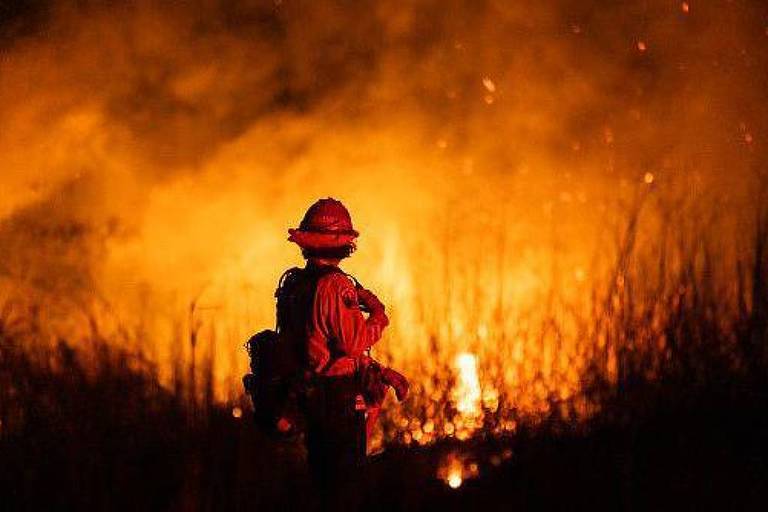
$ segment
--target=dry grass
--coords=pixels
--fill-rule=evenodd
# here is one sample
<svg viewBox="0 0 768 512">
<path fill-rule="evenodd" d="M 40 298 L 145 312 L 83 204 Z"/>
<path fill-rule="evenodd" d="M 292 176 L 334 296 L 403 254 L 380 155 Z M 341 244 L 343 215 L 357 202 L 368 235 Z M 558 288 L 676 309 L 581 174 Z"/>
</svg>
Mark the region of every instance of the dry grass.
<svg viewBox="0 0 768 512">
<path fill-rule="evenodd" d="M 692 210 L 676 210 L 642 195 L 631 207 L 614 252 L 615 261 L 603 286 L 592 290 L 587 315 L 553 302 L 552 311 L 527 335 L 550 339 L 575 335 L 580 341 L 582 363 L 578 392 L 564 397 L 544 387 L 537 414 L 525 414 L 502 377 L 505 361 L 500 357 L 482 362 L 481 371 L 499 392 L 495 406 L 485 408 L 471 444 L 481 451 L 501 438 L 514 445 L 553 447 L 565 439 L 586 439 L 569 447 L 587 455 L 601 448 L 589 439 L 603 439 L 601 432 L 629 432 L 642 442 L 645 424 L 663 429 L 698 428 L 708 418 L 728 419 L 748 431 L 766 398 L 768 324 L 768 208 L 760 206 L 754 214 L 744 251 L 734 247 L 739 241 L 712 240 L 701 230 L 661 230 L 651 239 L 640 237 L 644 209 L 656 208 L 664 222 L 683 222 Z M 7 303 L 0 320 L 0 494 L 28 509 L 51 507 L 81 509 L 217 509 L 257 503 L 268 509 L 278 503 L 306 504 L 307 493 L 288 493 L 291 486 L 309 489 L 296 446 L 275 447 L 258 437 L 248 423 L 232 416 L 233 407 L 247 407 L 244 401 L 223 405 L 213 401 L 211 360 L 205 357 L 176 369 L 172 387 L 160 386 L 155 366 L 138 350 L 117 349 L 94 328 L 89 338 L 72 343 L 62 339 L 52 347 L 39 341 L 38 312 Z M 462 420 L 451 395 L 457 376 L 435 342 L 430 345 L 439 364 L 430 367 L 405 406 L 385 418 L 384 433 L 390 444 L 389 465 L 408 460 L 428 460 L 409 469 L 415 481 L 434 471 L 435 461 L 453 441 L 434 436 L 434 446 L 403 451 L 398 443 L 416 443 L 410 433 L 432 420 L 434 431 Z M 637 481 L 631 470 L 619 486 Z M 504 488 L 505 484 L 496 473 L 488 480 Z M 377 488 L 397 485 L 384 476 Z M 614 449 L 625 454 L 633 449 L 622 444 Z M 197 333 L 193 328 L 189 341 L 194 346 Z M 440 502 L 442 494 L 436 490 L 430 496 Z M 634 489 L 621 495 L 630 500 Z"/>
</svg>

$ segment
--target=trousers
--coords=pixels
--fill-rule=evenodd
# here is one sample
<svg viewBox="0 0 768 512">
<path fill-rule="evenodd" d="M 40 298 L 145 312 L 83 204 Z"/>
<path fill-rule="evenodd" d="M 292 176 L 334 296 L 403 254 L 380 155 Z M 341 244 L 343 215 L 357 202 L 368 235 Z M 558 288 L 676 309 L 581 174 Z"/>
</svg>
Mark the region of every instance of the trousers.
<svg viewBox="0 0 768 512">
<path fill-rule="evenodd" d="M 357 378 L 353 376 L 320 377 L 308 387 L 304 395 L 304 409 L 306 413 L 306 424 L 305 439 L 309 468 L 319 494 L 322 510 L 357 510 L 361 505 L 365 490 L 366 435 L 365 420 L 365 411 L 356 407 L 360 386 Z"/>
</svg>

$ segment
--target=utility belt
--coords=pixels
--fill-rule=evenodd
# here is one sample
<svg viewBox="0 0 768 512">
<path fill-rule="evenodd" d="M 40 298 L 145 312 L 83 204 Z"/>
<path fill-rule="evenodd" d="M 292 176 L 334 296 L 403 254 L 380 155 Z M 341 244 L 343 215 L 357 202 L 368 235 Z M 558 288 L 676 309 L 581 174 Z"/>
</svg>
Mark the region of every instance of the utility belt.
<svg viewBox="0 0 768 512">
<path fill-rule="evenodd" d="M 366 405 L 363 396 L 359 374 L 334 376 L 314 375 L 307 381 L 301 394 L 301 405 L 310 420 L 314 417 L 321 417 L 338 415 L 346 416 L 365 411 Z"/>
<path fill-rule="evenodd" d="M 389 384 L 382 374 L 383 370 L 379 363 L 369 358 L 366 363 L 361 363 L 360 360 L 345 356 L 328 362 L 324 367 L 324 373 L 315 373 L 309 377 L 308 382 L 316 385 L 328 387 L 337 387 L 341 389 L 348 389 L 355 394 L 354 410 L 366 410 L 366 404 L 382 404 Z M 339 372 L 334 375 L 334 371 Z"/>
</svg>

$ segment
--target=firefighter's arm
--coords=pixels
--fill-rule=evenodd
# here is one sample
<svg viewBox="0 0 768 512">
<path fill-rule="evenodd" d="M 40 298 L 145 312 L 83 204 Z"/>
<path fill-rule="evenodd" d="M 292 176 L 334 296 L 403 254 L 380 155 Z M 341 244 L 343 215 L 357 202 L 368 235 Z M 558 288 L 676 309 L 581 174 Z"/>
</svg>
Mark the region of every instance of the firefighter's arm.
<svg viewBox="0 0 768 512">
<path fill-rule="evenodd" d="M 356 289 L 358 296 L 359 302 L 370 314 L 368 321 L 380 325 L 382 329 L 389 325 L 389 320 L 386 314 L 384 305 L 373 292 L 363 287 L 358 282 Z"/>
<path fill-rule="evenodd" d="M 341 352 L 352 357 L 359 357 L 379 339 L 381 330 L 370 327 L 377 322 L 370 322 L 366 320 L 360 308 L 357 290 L 347 277 L 341 274 L 332 274 L 320 280 L 318 284 L 315 306 L 315 318 L 322 319 L 319 327 L 328 339 L 336 340 L 337 344 L 336 348 Z"/>
</svg>

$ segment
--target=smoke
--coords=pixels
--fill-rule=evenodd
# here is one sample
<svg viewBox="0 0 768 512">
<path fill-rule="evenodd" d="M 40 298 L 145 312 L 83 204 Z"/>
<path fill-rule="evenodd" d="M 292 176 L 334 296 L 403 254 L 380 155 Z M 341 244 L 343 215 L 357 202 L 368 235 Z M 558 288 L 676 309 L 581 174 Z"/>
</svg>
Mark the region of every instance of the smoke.
<svg viewBox="0 0 768 512">
<path fill-rule="evenodd" d="M 301 262 L 297 250 L 285 242 L 286 231 L 316 198 L 332 195 L 346 202 L 363 237 L 348 267 L 385 297 L 402 329 L 418 340 L 433 329 L 453 340 L 491 321 L 499 307 L 531 307 L 556 281 L 554 268 L 576 283 L 592 277 L 596 252 L 611 229 L 622 223 L 617 206 L 653 185 L 655 193 L 697 198 L 738 222 L 754 178 L 765 157 L 768 87 L 768 7 L 757 1 L 623 2 L 416 1 L 410 2 L 280 1 L 187 3 L 121 2 L 38 3 L 26 10 L 4 12 L 0 56 L 0 274 L 9 293 L 46 303 L 49 320 L 79 330 L 73 311 L 106 311 L 109 321 L 144 333 L 160 360 L 168 354 L 174 319 L 196 300 L 209 324 L 235 326 L 209 333 L 222 353 L 222 377 L 244 365 L 236 351 L 245 332 L 271 323 L 271 292 L 283 268 Z M 407 343 L 400 352 L 411 355 L 421 350 Z"/>
</svg>

